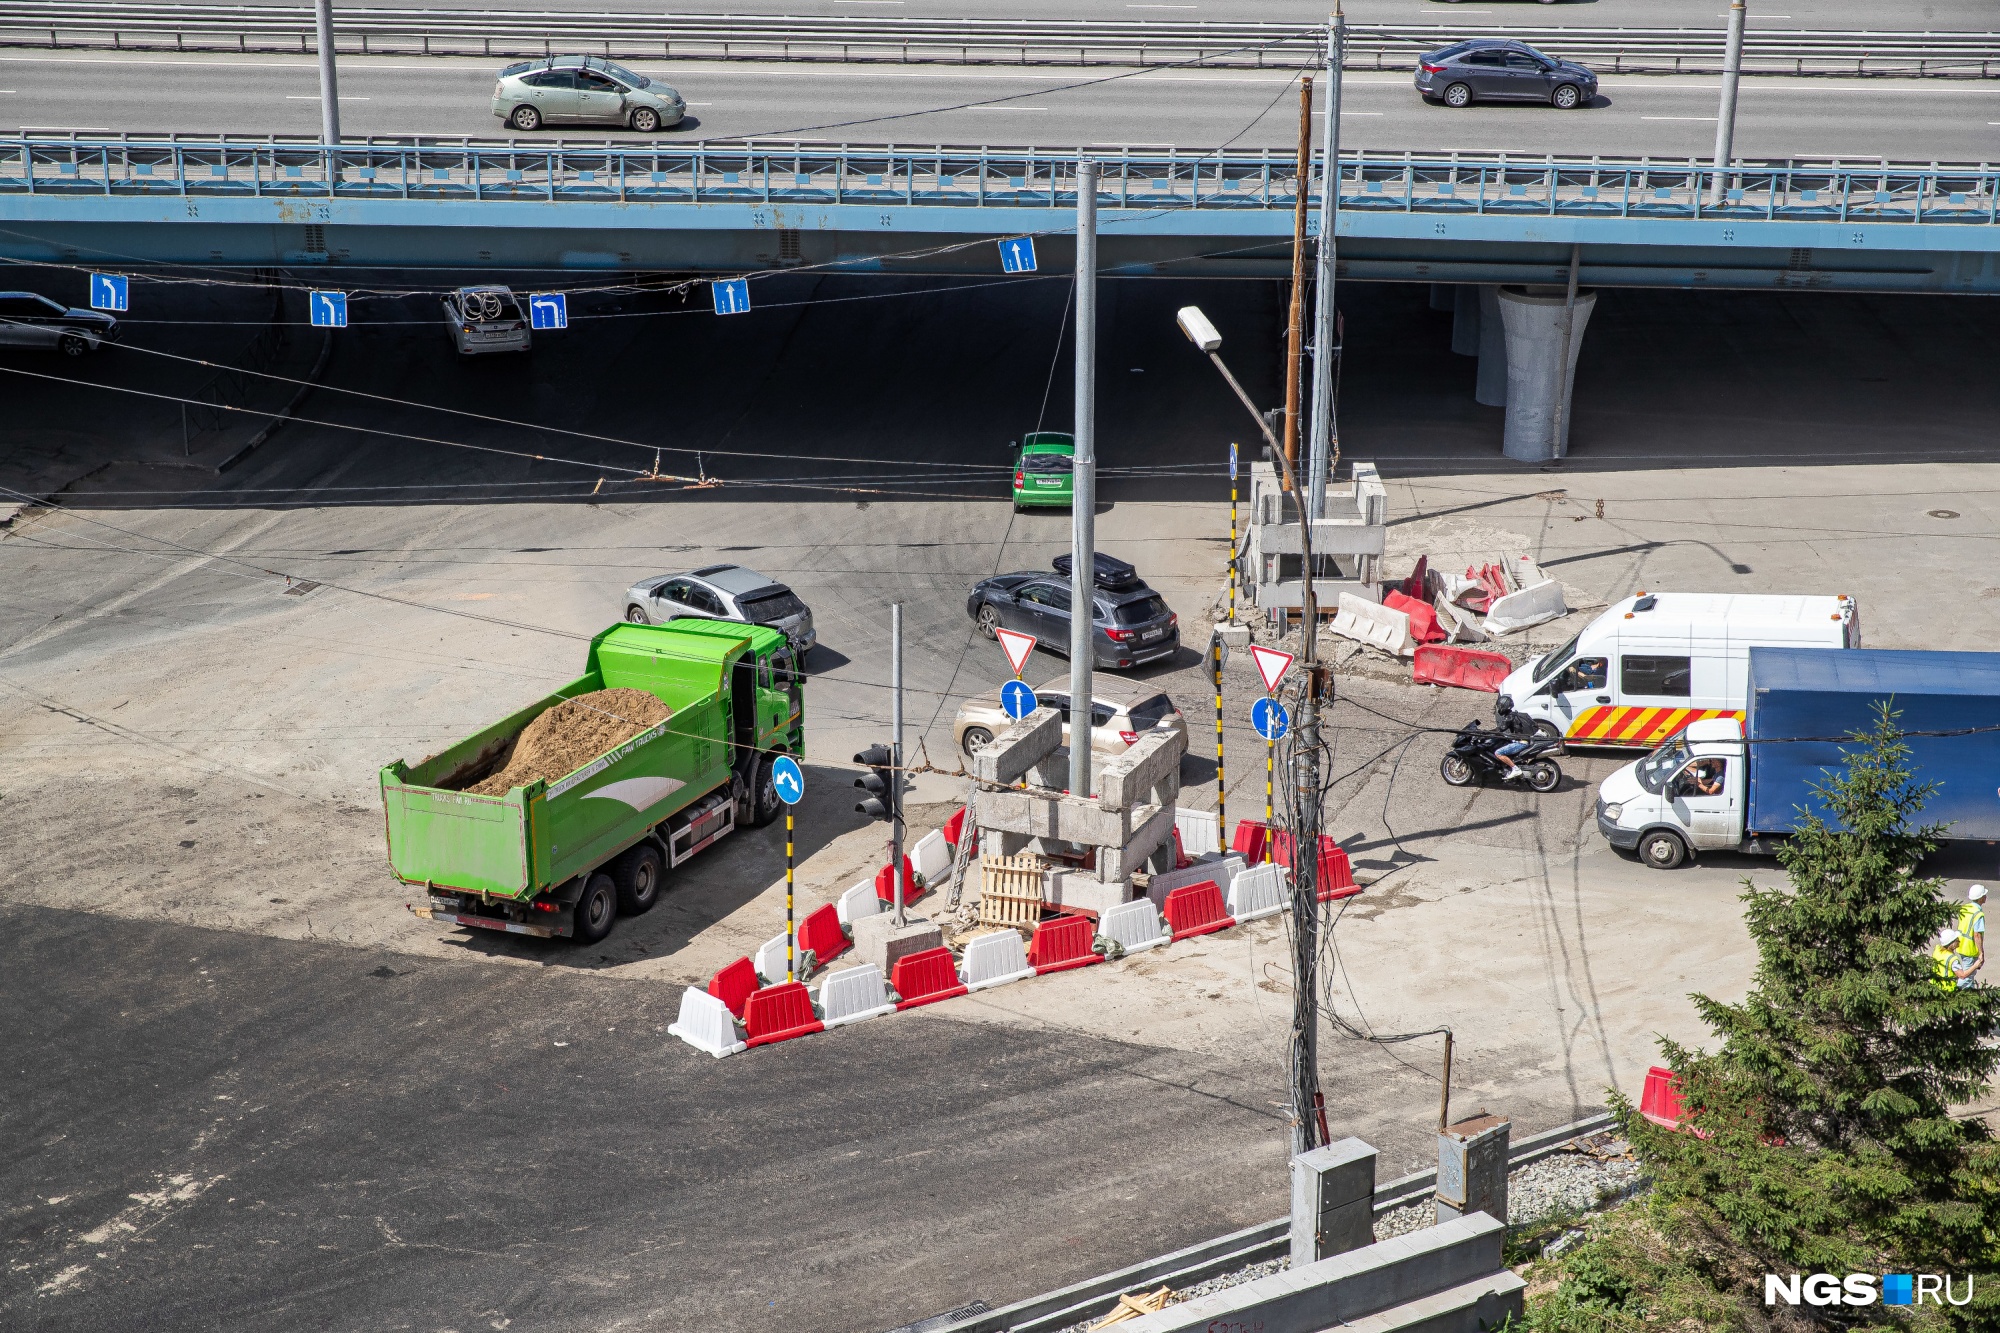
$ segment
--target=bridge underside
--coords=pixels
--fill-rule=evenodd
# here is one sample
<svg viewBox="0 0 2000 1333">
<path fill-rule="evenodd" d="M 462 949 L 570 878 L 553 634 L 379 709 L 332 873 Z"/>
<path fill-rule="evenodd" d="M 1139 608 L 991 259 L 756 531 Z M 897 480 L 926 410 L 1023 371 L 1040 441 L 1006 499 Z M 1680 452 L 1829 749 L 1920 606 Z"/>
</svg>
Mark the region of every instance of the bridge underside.
<svg viewBox="0 0 2000 1333">
<path fill-rule="evenodd" d="M 837 264 L 847 272 L 999 276 L 998 237 L 1036 232 L 1041 272 L 1068 273 L 1075 245 L 1062 211 L 883 206 L 794 208 L 730 204 L 483 204 L 473 207 L 415 201 L 41 197 L 0 199 L 0 254 L 12 260 L 138 271 L 159 266 L 326 266 L 337 269 L 572 270 L 731 276 Z M 1566 279 L 1572 244 L 1580 247 L 1581 280 L 1591 286 L 2000 294 L 1993 228 L 1962 225 L 1466 215 L 1350 211 L 1340 216 L 1341 275 L 1358 280 L 1542 284 Z M 1289 275 L 1289 216 L 1265 210 L 1162 212 L 1108 208 L 1100 213 L 1101 263 L 1109 272 L 1132 276 L 1279 278 Z"/>
</svg>

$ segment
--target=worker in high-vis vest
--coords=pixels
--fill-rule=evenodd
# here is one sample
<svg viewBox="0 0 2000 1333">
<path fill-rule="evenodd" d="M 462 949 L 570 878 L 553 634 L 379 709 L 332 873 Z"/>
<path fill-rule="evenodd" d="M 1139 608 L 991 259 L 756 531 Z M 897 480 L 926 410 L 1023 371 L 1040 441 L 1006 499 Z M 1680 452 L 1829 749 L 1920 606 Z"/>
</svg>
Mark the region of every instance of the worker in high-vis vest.
<svg viewBox="0 0 2000 1333">
<path fill-rule="evenodd" d="M 1971 986 L 1984 961 L 1984 921 L 1983 906 L 1988 892 L 1983 884 L 1973 884 L 1968 892 L 1968 900 L 1960 906 L 1954 924 L 1958 936 L 1953 948 L 1957 956 L 1953 961 L 1959 987 Z"/>
</svg>

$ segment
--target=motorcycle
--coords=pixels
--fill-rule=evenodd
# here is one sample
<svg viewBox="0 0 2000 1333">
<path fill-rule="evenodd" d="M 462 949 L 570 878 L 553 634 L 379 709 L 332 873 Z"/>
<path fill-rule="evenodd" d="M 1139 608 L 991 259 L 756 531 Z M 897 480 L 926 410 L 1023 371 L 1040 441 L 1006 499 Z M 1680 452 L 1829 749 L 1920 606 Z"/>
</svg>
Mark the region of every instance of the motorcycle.
<svg viewBox="0 0 2000 1333">
<path fill-rule="evenodd" d="M 1492 776 L 1504 778 L 1505 766 L 1496 755 L 1498 748 L 1514 739 L 1504 732 L 1487 730 L 1476 721 L 1467 724 L 1455 735 L 1451 748 L 1440 762 L 1440 774 L 1453 787 L 1466 787 Z M 1513 756 L 1516 764 L 1526 771 L 1525 783 L 1538 793 L 1554 791 L 1562 781 L 1562 771 L 1551 755 L 1562 752 L 1561 737 L 1537 735 L 1527 740 L 1525 750 Z"/>
</svg>

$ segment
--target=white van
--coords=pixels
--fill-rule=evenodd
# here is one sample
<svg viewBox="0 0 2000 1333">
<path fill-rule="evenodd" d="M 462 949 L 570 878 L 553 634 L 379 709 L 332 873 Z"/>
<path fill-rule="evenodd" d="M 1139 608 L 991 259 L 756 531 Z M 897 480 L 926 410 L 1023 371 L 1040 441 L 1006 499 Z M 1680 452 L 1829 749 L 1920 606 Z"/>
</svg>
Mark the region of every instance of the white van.
<svg viewBox="0 0 2000 1333">
<path fill-rule="evenodd" d="M 1741 718 L 1746 700 L 1751 646 L 1860 648 L 1858 606 L 1849 596 L 1641 593 L 1613 605 L 1569 642 L 1510 673 L 1499 693 L 1536 722 L 1537 730 L 1562 735 L 1572 744 L 1650 748 L 1700 719 Z"/>
</svg>

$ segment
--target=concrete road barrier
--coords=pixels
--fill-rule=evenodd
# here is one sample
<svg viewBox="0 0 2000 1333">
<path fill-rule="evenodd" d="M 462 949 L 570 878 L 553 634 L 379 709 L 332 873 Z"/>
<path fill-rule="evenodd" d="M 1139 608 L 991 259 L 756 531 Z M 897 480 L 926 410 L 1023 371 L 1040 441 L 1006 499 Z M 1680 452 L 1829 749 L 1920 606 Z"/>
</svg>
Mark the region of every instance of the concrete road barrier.
<svg viewBox="0 0 2000 1333">
<path fill-rule="evenodd" d="M 719 1058 L 746 1050 L 746 1044 L 738 1035 L 733 1017 L 727 1005 L 700 987 L 689 987 L 684 991 L 678 1018 L 666 1031 L 692 1046 Z"/>
</svg>

